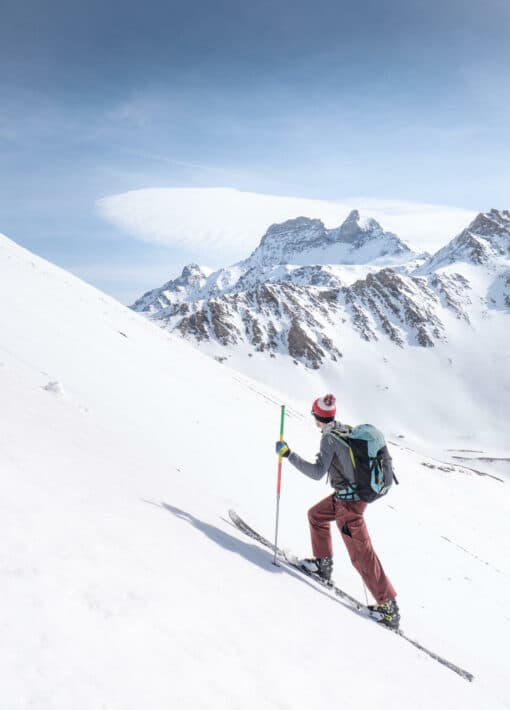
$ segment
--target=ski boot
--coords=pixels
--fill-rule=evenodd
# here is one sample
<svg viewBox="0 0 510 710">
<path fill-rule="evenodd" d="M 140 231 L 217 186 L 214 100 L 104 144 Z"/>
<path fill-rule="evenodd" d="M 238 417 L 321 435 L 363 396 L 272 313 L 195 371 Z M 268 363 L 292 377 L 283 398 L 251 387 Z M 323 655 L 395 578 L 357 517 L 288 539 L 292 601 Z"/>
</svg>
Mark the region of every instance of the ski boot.
<svg viewBox="0 0 510 710">
<path fill-rule="evenodd" d="M 390 628 L 395 630 L 399 628 L 400 618 L 399 610 L 397 602 L 394 599 L 382 604 L 370 605 L 368 607 L 370 614 L 376 621 L 389 627 Z"/>
<path fill-rule="evenodd" d="M 326 583 L 331 585 L 332 583 L 331 579 L 333 567 L 333 561 L 331 557 L 326 556 L 322 558 L 306 558 L 298 561 L 299 567 L 310 574 L 318 576 Z"/>
</svg>

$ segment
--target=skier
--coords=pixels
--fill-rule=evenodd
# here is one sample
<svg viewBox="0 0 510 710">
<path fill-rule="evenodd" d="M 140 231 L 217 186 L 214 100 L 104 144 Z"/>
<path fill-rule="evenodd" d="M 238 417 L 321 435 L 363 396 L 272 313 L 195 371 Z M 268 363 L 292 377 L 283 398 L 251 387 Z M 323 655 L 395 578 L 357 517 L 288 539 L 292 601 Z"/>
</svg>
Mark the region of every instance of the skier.
<svg viewBox="0 0 510 710">
<path fill-rule="evenodd" d="M 380 622 L 397 629 L 400 619 L 395 590 L 385 572 L 373 548 L 363 515 L 367 505 L 356 493 L 356 484 L 349 481 L 342 471 L 342 458 L 345 454 L 345 446 L 330 432 L 334 430 L 346 433 L 351 430 L 336 420 L 336 401 L 334 395 L 328 394 L 313 401 L 311 412 L 322 435 L 320 449 L 315 463 L 307 462 L 289 448 L 287 441 L 276 442 L 276 454 L 287 458 L 291 464 L 308 477 L 319 481 L 326 473 L 335 492 L 308 510 L 312 547 L 314 557 L 301 560 L 301 568 L 318 576 L 330 584 L 333 566 L 333 551 L 329 522 L 335 521 L 339 529 L 353 565 L 374 597 L 377 603 L 368 608 L 381 614 Z"/>
</svg>

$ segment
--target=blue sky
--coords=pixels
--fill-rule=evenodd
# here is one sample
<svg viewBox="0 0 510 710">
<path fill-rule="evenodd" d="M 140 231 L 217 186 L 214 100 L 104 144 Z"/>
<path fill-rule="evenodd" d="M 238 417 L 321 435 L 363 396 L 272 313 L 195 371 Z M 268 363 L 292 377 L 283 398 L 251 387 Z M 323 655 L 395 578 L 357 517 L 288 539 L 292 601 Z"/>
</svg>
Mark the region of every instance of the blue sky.
<svg viewBox="0 0 510 710">
<path fill-rule="evenodd" d="M 187 2 L 157 1 L 112 3 L 67 1 L 3 0 L 0 33 L 0 232 L 126 301 L 176 273 L 187 260 L 202 261 L 196 240 L 153 243 L 103 218 L 96 201 L 110 195 L 154 187 L 231 187 L 255 193 L 334 200 L 356 197 L 454 206 L 475 211 L 510 207 L 510 5 L 506 0 L 342 1 Z"/>
</svg>

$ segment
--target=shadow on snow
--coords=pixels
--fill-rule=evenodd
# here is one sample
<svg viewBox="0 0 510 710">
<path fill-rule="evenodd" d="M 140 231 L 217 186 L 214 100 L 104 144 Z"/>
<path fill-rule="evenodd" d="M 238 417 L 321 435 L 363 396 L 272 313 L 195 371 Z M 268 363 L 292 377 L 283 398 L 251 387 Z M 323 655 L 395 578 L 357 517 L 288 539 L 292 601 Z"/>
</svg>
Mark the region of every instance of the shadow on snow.
<svg viewBox="0 0 510 710">
<path fill-rule="evenodd" d="M 273 555 L 256 544 L 247 543 L 235 537 L 215 526 L 209 523 L 203 521 L 191 514 L 163 501 L 160 503 L 143 499 L 146 503 L 160 507 L 171 513 L 180 519 L 188 523 L 198 530 L 213 542 L 228 551 L 237 554 L 266 571 L 281 572 L 281 568 L 272 564 Z"/>
</svg>

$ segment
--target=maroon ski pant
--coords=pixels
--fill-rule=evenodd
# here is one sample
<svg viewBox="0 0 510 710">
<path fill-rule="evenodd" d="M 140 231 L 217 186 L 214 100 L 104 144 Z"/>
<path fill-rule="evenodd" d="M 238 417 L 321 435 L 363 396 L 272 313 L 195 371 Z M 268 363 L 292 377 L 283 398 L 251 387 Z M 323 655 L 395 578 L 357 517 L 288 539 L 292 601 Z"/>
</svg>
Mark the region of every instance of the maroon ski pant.
<svg viewBox="0 0 510 710">
<path fill-rule="evenodd" d="M 362 502 L 349 502 L 336 499 L 334 495 L 330 495 L 311 508 L 308 513 L 313 553 L 315 557 L 320 558 L 327 556 L 333 557 L 333 551 L 330 528 L 330 522 L 335 521 L 339 529 L 353 565 L 378 604 L 384 603 L 396 597 L 396 592 L 386 574 L 373 548 L 363 515 L 368 503 Z"/>
</svg>

